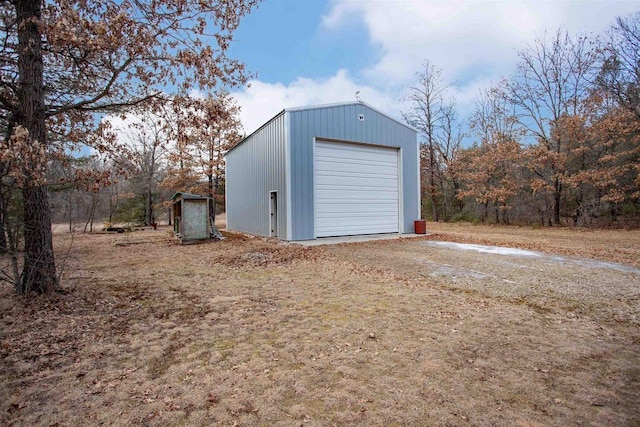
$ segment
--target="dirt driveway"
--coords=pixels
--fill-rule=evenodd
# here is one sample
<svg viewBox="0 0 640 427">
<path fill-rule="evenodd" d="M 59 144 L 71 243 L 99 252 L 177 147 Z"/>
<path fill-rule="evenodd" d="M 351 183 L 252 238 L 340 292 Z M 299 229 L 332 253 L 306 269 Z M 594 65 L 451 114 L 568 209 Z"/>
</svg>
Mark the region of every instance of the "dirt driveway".
<svg viewBox="0 0 640 427">
<path fill-rule="evenodd" d="M 640 318 L 639 232 L 580 233 L 567 230 L 543 232 L 527 229 L 431 225 L 428 238 L 307 248 L 234 235 L 224 241 L 181 247 L 165 231 L 133 233 L 129 236 L 92 235 L 76 237 L 66 264 L 65 293 L 55 301 L 21 302 L 6 285 L 0 289 L 0 423 L 6 425 L 354 425 L 532 426 L 539 425 L 638 425 L 640 421 Z M 532 253 L 454 245 L 454 243 L 517 247 Z M 56 243 L 61 255 L 70 239 L 58 234 Z"/>
<path fill-rule="evenodd" d="M 542 313 L 565 313 L 572 316 L 587 316 L 609 321 L 626 322 L 640 325 L 640 267 L 582 257 L 561 255 L 530 250 L 445 241 L 417 239 L 401 243 L 394 243 L 389 241 L 358 245 L 357 249 L 348 245 L 338 246 L 328 251 L 340 257 L 348 257 L 363 264 L 386 269 L 409 278 L 414 281 L 436 283 L 449 290 L 519 304 L 524 304 Z"/>
</svg>

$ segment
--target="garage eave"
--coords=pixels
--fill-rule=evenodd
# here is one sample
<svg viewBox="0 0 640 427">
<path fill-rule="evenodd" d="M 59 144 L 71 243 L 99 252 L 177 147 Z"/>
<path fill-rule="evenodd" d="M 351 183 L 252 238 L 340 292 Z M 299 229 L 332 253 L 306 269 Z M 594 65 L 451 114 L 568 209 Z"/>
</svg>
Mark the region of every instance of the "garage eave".
<svg viewBox="0 0 640 427">
<path fill-rule="evenodd" d="M 283 111 L 289 112 L 306 111 L 310 110 L 328 108 L 344 106 L 353 105 L 360 105 L 370 109 L 390 120 L 395 122 L 417 133 L 419 133 L 417 129 L 407 124 L 368 104 L 362 101 L 356 102 L 344 102 L 301 107 L 287 108 Z"/>
</svg>

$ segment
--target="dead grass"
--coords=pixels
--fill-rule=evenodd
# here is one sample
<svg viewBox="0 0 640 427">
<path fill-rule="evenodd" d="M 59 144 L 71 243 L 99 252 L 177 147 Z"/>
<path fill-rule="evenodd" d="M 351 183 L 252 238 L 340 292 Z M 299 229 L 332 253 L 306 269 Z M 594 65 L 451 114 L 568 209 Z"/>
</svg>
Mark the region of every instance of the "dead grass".
<svg viewBox="0 0 640 427">
<path fill-rule="evenodd" d="M 0 290 L 0 423 L 4 425 L 433 425 L 637 425 L 640 421 L 640 332 L 632 314 L 640 291 L 640 274 L 591 269 L 579 277 L 580 265 L 545 265 L 522 269 L 476 255 L 456 254 L 425 246 L 427 239 L 307 248 L 230 234 L 226 241 L 180 246 L 163 230 L 133 233 L 129 236 L 99 235 L 77 236 L 66 266 L 65 293 L 51 300 L 22 301 L 5 285 Z M 435 230 L 459 241 L 534 248 L 537 244 L 563 254 L 605 254 L 600 258 L 615 262 L 638 253 L 639 239 L 602 231 L 583 241 L 570 234 L 532 233 L 528 230 L 454 226 Z M 610 286 L 624 287 L 604 311 L 597 309 L 598 303 L 602 276 Z M 68 236 L 56 235 L 58 248 L 65 246 Z M 504 292 L 506 275 L 516 290 Z M 116 246 L 123 238 L 143 243 Z M 455 274 L 440 274 L 448 264 Z M 472 270 L 484 277 L 467 274 Z M 466 266 L 467 273 L 455 269 Z"/>
</svg>

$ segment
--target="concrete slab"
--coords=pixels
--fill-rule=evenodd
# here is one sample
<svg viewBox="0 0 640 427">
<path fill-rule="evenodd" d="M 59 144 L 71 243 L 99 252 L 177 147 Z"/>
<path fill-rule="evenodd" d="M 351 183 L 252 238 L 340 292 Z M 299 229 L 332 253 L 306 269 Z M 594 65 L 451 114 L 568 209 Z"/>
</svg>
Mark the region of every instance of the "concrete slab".
<svg viewBox="0 0 640 427">
<path fill-rule="evenodd" d="M 387 234 L 382 234 L 362 235 L 350 236 L 328 237 L 319 238 L 314 240 L 300 241 L 294 241 L 289 243 L 299 244 L 305 246 L 310 246 L 329 245 L 347 243 L 365 242 L 379 240 L 385 240 L 409 238 L 422 237 L 427 236 L 424 234 L 417 234 L 411 233 L 407 234 L 389 233 Z"/>
</svg>

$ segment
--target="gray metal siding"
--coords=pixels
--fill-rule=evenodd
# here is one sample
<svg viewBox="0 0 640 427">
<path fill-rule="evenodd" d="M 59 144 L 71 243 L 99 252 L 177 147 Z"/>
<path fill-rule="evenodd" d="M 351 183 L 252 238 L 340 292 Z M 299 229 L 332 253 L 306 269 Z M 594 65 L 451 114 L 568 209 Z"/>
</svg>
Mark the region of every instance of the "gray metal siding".
<svg viewBox="0 0 640 427">
<path fill-rule="evenodd" d="M 287 231 L 287 218 L 286 175 L 285 166 L 286 150 L 285 119 L 284 114 L 280 114 L 256 132 L 227 154 L 226 161 L 226 198 L 227 228 L 259 235 L 269 236 L 270 226 L 269 220 L 270 204 L 269 191 L 278 191 L 278 223 L 279 237 L 288 241 Z"/>
<path fill-rule="evenodd" d="M 313 153 L 314 138 L 365 143 L 401 148 L 402 158 L 402 213 L 405 233 L 413 232 L 413 221 L 419 218 L 419 187 L 417 148 L 417 135 L 415 131 L 362 104 L 343 105 L 286 111 L 290 115 L 289 122 L 291 161 L 291 201 L 292 205 L 291 226 L 291 235 L 288 240 L 308 240 L 314 238 Z M 366 120 L 358 121 L 358 114 L 364 114 Z"/>
</svg>

